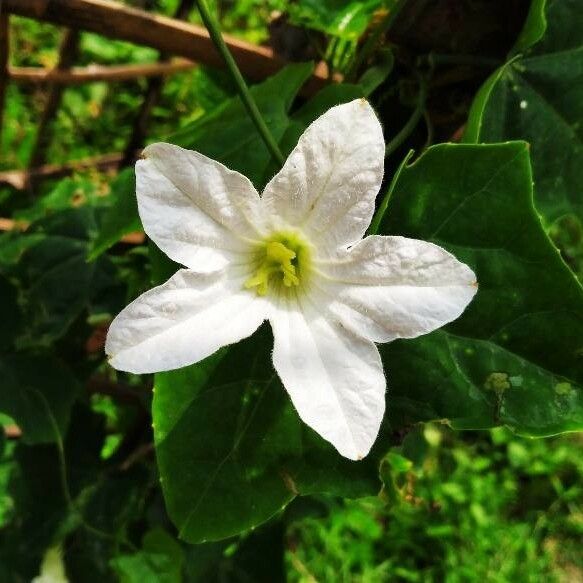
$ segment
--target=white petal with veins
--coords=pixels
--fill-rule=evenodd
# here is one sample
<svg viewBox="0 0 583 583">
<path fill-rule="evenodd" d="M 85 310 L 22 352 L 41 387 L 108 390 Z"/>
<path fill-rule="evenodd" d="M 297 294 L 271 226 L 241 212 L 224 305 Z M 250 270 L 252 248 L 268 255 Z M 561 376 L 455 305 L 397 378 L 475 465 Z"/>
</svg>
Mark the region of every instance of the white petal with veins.
<svg viewBox="0 0 583 583">
<path fill-rule="evenodd" d="M 366 238 L 347 251 L 339 251 L 333 259 L 319 263 L 318 267 L 327 277 L 317 279 L 315 284 L 327 297 L 329 310 L 348 327 L 360 335 L 376 342 L 386 342 L 401 338 L 413 338 L 430 332 L 458 318 L 477 292 L 476 276 L 470 268 L 441 247 L 428 242 L 396 236 L 372 236 Z"/>
<path fill-rule="evenodd" d="M 117 369 L 135 373 L 147 373 L 171 370 L 192 364 L 209 356 L 221 347 L 238 341 L 252 334 L 266 318 L 267 311 L 265 301 L 243 290 L 241 279 L 231 279 L 223 272 L 200 274 L 184 269 L 179 271 L 164 284 L 143 294 L 126 307 L 116 318 L 109 329 L 105 349 L 110 358 L 110 364 Z"/>
<path fill-rule="evenodd" d="M 297 305 L 290 304 L 275 309 L 270 318 L 274 336 L 273 364 L 302 420 L 336 448 L 345 457 L 355 460 L 362 459 L 369 451 L 377 435 L 384 412 L 386 384 L 380 356 L 376 347 L 372 342 L 359 338 L 341 326 L 322 317 L 315 308 L 302 309 Z"/>
<path fill-rule="evenodd" d="M 136 177 L 138 208 L 145 231 L 152 239 L 171 259 L 197 271 L 204 272 L 223 268 L 235 254 L 246 251 L 248 246 L 246 240 L 258 238 L 262 223 L 259 195 L 246 177 L 200 154 L 169 144 L 156 143 L 149 146 L 143 152 L 144 158 L 136 163 Z"/>
<path fill-rule="evenodd" d="M 383 178 L 384 146 L 382 128 L 371 106 L 364 100 L 360 99 L 332 108 L 312 123 L 300 138 L 298 144 L 291 153 L 280 172 L 266 186 L 263 196 L 266 213 L 274 217 L 275 225 L 299 227 L 319 249 L 333 249 L 353 243 L 362 237 L 371 220 L 374 209 L 374 202 Z"/>
</svg>

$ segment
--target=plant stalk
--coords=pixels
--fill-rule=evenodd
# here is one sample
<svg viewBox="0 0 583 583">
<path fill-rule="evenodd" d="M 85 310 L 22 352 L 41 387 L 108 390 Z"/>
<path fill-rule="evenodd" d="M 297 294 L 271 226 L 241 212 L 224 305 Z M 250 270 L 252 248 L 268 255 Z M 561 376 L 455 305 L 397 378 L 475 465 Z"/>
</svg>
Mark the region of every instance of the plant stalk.
<svg viewBox="0 0 583 583">
<path fill-rule="evenodd" d="M 240 97 L 247 111 L 273 158 L 279 165 L 283 165 L 284 159 L 277 143 L 272 136 L 236 63 L 221 35 L 218 23 L 207 7 L 205 0 L 195 0 L 204 24 L 216 48 L 224 60 L 231 76 L 236 85 Z"/>
<path fill-rule="evenodd" d="M 389 203 L 391 197 L 399 177 L 410 159 L 414 155 L 414 150 L 409 150 L 409 151 L 397 169 L 391 181 L 391 183 L 381 203 L 375 213 L 367 232 L 367 235 L 374 235 L 378 234 L 379 228 Z"/>
<path fill-rule="evenodd" d="M 427 94 L 427 82 L 423 76 L 419 74 L 419 91 L 417 101 L 415 108 L 407 122 L 403 127 L 391 141 L 387 143 L 385 151 L 385 157 L 389 156 L 402 145 L 402 144 L 413 131 L 423 116 L 425 109 Z"/>
</svg>

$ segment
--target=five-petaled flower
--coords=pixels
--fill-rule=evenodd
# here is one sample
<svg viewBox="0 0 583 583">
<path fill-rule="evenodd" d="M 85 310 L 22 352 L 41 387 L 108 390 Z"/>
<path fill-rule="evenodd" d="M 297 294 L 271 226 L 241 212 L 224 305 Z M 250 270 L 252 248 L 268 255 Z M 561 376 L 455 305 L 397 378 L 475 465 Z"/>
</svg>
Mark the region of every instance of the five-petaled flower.
<svg viewBox="0 0 583 583">
<path fill-rule="evenodd" d="M 136 373 L 165 371 L 196 363 L 221 348 L 251 335 L 267 319 L 274 335 L 273 364 L 301 419 L 349 459 L 360 459 L 368 453 L 378 433 L 385 407 L 386 380 L 376 343 L 415 337 L 430 332 L 459 317 L 476 292 L 476 279 L 472 270 L 438 245 L 398 236 L 363 236 L 371 220 L 383 176 L 384 144 L 381 124 L 365 99 L 332 108 L 309 126 L 279 173 L 268 183 L 261 197 L 247 178 L 198 153 L 160 142 L 147 147 L 136 165 L 138 210 L 147 235 L 173 260 L 185 266 L 162 285 L 144 293 L 118 315 L 109 329 L 106 346 L 112 367 Z"/>
</svg>

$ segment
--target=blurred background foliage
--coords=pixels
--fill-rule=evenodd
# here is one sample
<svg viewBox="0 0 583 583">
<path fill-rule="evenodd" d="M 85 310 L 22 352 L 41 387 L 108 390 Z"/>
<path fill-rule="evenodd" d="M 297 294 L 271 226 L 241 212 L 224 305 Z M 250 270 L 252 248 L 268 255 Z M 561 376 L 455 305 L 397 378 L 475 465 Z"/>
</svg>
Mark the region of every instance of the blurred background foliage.
<svg viewBox="0 0 583 583">
<path fill-rule="evenodd" d="M 349 500 L 320 496 L 298 498 L 268 524 L 227 541 L 192 546 L 179 542 L 166 514 L 151 446 L 150 394 L 134 376 L 126 375 L 122 399 L 110 397 L 107 382 L 90 390 L 88 398 L 75 403 L 66 436 L 56 415 L 59 453 L 66 455 L 69 474 L 66 489 L 54 449 L 42 436 L 56 429 L 35 423 L 25 442 L 7 437 L 0 444 L 0 581 L 30 581 L 42 565 L 65 560 L 70 581 L 177 582 L 274 582 L 279 581 L 369 583 L 385 581 L 438 582 L 583 582 L 583 441 L 579 434 L 536 440 L 519 438 L 503 428 L 459 434 L 438 423 L 419 425 L 398 439 L 380 468 L 384 487 L 379 498 Z M 25 234 L 0 234 L 0 286 L 20 295 L 26 319 L 0 307 L 4 329 L 0 331 L 0 346 L 9 327 L 18 330 L 19 363 L 11 362 L 9 386 L 18 386 L 35 371 L 38 354 L 51 345 L 81 379 L 102 367 L 103 338 L 109 316 L 151 284 L 147 248 L 115 249 L 92 263 L 85 262 L 112 199 L 107 195 L 128 177 L 90 170 L 39 185 L 34 200 L 0 185 L 2 215 L 34 224 Z M 509 52 L 526 16 L 528 1 L 495 2 L 418 2 L 419 10 L 392 37 L 401 52 L 396 64 L 388 47 L 375 53 L 366 79 L 388 133 L 397 133 L 417 99 L 411 65 L 430 50 L 442 54 L 481 55 L 466 65 L 461 57 L 433 72 L 426 118 L 397 152 L 459 137 L 477 89 Z M 347 2 L 335 0 L 218 0 L 211 3 L 226 32 L 255 43 L 269 42 L 290 60 L 323 58 L 334 71 L 350 75 L 353 55 L 392 4 L 378 0 Z M 93 83 L 65 89 L 46 160 L 55 163 L 124 149 L 146 85 L 145 80 L 113 84 Z M 202 67 L 168 77 L 148 127 L 148 139 L 160 138 L 183 129 L 235 93 L 226 73 Z M 10 83 L 0 148 L 0 170 L 27 167 L 45 97 L 43 89 Z M 60 29 L 19 17 L 11 17 L 12 66 L 53 66 L 57 62 Z M 156 51 L 83 32 L 77 65 L 152 62 L 158 57 Z M 549 232 L 573 271 L 583 276 L 583 231 L 579 217 L 567 214 L 549 226 Z M 72 404 L 81 389 L 52 359 L 45 370 L 55 367 L 59 386 Z M 178 0 L 136 0 L 124 3 L 170 16 Z M 23 398 L 1 422 L 9 429 L 33 401 Z M 78 499 L 77 511 L 61 521 L 68 496 Z M 46 293 L 65 282 L 71 295 Z M 43 250 L 58 245 L 58 257 Z M 193 10 L 190 20 L 201 23 Z"/>
<path fill-rule="evenodd" d="M 401 447 L 388 454 L 393 466 L 398 466 L 400 470 L 387 504 L 377 498 L 353 501 L 321 500 L 321 516 L 310 516 L 292 522 L 288 528 L 286 562 L 295 581 L 320 581 L 365 582 L 388 581 L 434 582 L 581 581 L 583 564 L 580 547 L 583 530 L 581 436 L 570 436 L 540 440 L 519 439 L 503 428 L 465 435 L 456 434 L 442 425 L 429 424 L 410 433 Z"/>
</svg>

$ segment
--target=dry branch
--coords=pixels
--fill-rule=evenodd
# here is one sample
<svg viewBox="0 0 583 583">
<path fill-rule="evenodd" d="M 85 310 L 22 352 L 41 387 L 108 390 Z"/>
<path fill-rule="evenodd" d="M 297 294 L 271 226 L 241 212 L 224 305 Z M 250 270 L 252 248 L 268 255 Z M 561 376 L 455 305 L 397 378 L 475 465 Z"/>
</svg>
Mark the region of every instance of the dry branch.
<svg viewBox="0 0 583 583">
<path fill-rule="evenodd" d="M 162 76 L 148 78 L 147 87 L 139 110 L 134 122 L 131 135 L 124 151 L 124 156 L 121 165 L 126 166 L 132 164 L 135 160 L 135 153 L 137 149 L 143 147 L 146 138 L 149 118 L 153 109 L 161 97 L 164 80 Z M 173 16 L 178 20 L 186 20 L 193 6 L 194 0 L 180 0 L 179 4 Z M 170 60 L 171 56 L 160 52 L 159 57 L 159 62 L 164 63 Z"/>
<path fill-rule="evenodd" d="M 3 427 L 3 428 L 5 436 L 7 439 L 17 439 L 21 438 L 22 434 L 22 430 L 16 425 L 7 425 Z"/>
<path fill-rule="evenodd" d="M 206 30 L 202 27 L 120 5 L 106 0 L 3 0 L 4 11 L 22 16 L 97 33 L 107 37 L 149 46 L 165 53 L 184 57 L 200 63 L 223 68 L 224 63 L 214 46 Z M 286 63 L 269 48 L 257 46 L 225 35 L 225 40 L 244 75 L 254 80 L 261 80 L 276 72 Z M 314 75 L 304 88 L 305 93 L 312 93 L 327 83 L 326 67 L 321 63 L 316 69 Z"/>
<path fill-rule="evenodd" d="M 29 226 L 29 223 L 25 221 L 16 221 L 12 219 L 4 218 L 0 218 L 0 232 L 7 232 L 16 230 L 22 232 L 26 231 Z M 131 245 L 136 245 L 144 243 L 145 239 L 144 233 L 140 232 L 133 232 L 124 236 L 119 240 L 123 243 Z"/>
<path fill-rule="evenodd" d="M 1 12 L 1 7 L 0 9 L 0 140 L 1 138 L 3 117 L 7 83 L 9 79 L 8 66 L 9 40 L 9 26 L 8 15 Z"/>
<path fill-rule="evenodd" d="M 46 156 L 46 152 L 51 136 L 51 124 L 56 114 L 62 100 L 63 87 L 59 85 L 51 85 L 48 94 L 45 106 L 38 128 L 36 139 L 29 162 L 29 168 L 35 168 L 43 164 Z M 66 70 L 71 67 L 76 57 L 80 37 L 78 31 L 74 30 L 67 30 L 64 35 L 59 52 L 59 61 L 55 68 L 57 70 Z M 33 178 L 35 177 L 32 173 L 29 177 Z"/>
<path fill-rule="evenodd" d="M 69 175 L 76 171 L 84 170 L 94 168 L 101 170 L 118 169 L 123 156 L 121 153 L 111 153 L 103 155 L 92 157 L 81 160 L 73 161 L 62 164 L 48 164 L 28 170 L 12 170 L 0 172 L 0 185 L 5 184 L 9 185 L 18 190 L 25 189 L 31 175 L 35 178 L 58 178 Z"/>
<path fill-rule="evenodd" d="M 99 65 L 91 65 L 84 67 L 74 67 L 68 70 L 60 70 L 37 67 L 8 67 L 8 74 L 11 81 L 22 83 L 39 85 L 48 84 L 69 86 L 99 81 L 114 82 L 132 80 L 142 78 L 165 76 L 189 70 L 197 66 L 193 61 L 181 58 L 169 62 L 142 64 L 114 65 L 109 66 Z"/>
</svg>

